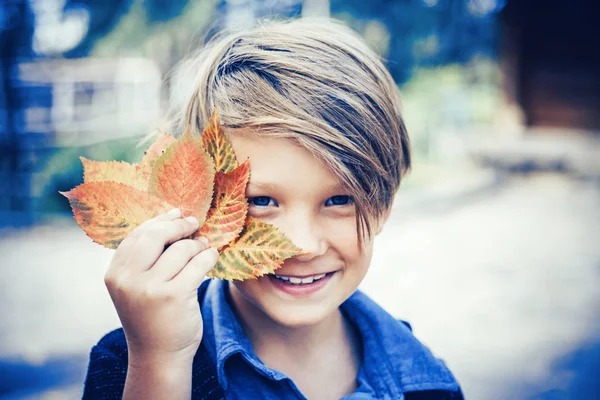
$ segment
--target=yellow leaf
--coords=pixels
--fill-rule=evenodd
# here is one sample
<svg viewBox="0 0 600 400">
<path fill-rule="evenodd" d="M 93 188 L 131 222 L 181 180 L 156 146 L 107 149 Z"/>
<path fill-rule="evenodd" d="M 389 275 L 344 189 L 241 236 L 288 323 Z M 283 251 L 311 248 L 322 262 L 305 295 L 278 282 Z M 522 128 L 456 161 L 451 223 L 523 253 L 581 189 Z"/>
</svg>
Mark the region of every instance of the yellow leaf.
<svg viewBox="0 0 600 400">
<path fill-rule="evenodd" d="M 68 199 L 74 214 L 75 219 L 78 224 L 94 242 L 113 249 L 117 248 L 121 241 L 136 227 L 148 220 L 173 208 L 166 202 L 151 194 L 117 182 L 107 181 L 84 183 L 67 192 L 59 192 Z"/>
<path fill-rule="evenodd" d="M 229 172 L 237 168 L 238 164 L 235 154 L 231 145 L 225 136 L 223 128 L 220 124 L 217 110 L 215 109 L 207 125 L 202 134 L 202 139 L 204 147 L 213 159 L 214 161 L 216 171 L 225 172 Z"/>
<path fill-rule="evenodd" d="M 154 163 L 167 149 L 171 145 L 176 142 L 176 138 L 169 134 L 162 134 L 156 138 L 155 142 L 146 150 L 140 164 L 144 170 L 151 171 Z"/>
<path fill-rule="evenodd" d="M 150 174 L 151 170 L 144 170 L 139 164 L 132 164 L 121 161 L 96 161 L 87 159 L 84 157 L 80 157 L 84 171 L 84 182 L 111 181 L 122 183 L 143 191 L 147 191 Z"/>
<path fill-rule="evenodd" d="M 245 229 L 237 240 L 224 249 L 220 255 L 216 265 L 207 275 L 212 278 L 217 278 L 227 280 L 237 280 L 254 279 L 273 272 L 288 258 L 304 253 L 304 251 L 296 246 L 274 226 L 254 218 L 248 218 Z"/>
</svg>

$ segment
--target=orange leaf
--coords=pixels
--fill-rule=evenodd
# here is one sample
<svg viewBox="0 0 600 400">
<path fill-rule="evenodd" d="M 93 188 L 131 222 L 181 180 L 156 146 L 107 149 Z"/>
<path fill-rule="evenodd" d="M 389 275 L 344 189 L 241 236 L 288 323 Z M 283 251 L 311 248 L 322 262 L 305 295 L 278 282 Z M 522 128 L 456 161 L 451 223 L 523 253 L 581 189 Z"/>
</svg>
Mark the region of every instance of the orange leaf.
<svg viewBox="0 0 600 400">
<path fill-rule="evenodd" d="M 77 223 L 93 241 L 109 248 L 115 249 L 126 236 L 135 228 L 147 220 L 174 208 L 159 198 L 151 194 L 117 182 L 108 181 L 84 183 L 67 192 L 59 192 L 68 198 Z"/>
<path fill-rule="evenodd" d="M 131 164 L 126 162 L 112 161 L 107 161 L 103 162 L 86 159 L 85 157 L 79 157 L 83 165 L 84 175 L 84 182 L 113 181 L 122 183 L 143 191 L 147 191 L 150 174 L 150 170 L 144 170 L 139 164 Z"/>
<path fill-rule="evenodd" d="M 216 171 L 225 172 L 229 172 L 237 168 L 238 164 L 232 146 L 226 138 L 222 127 L 220 124 L 217 110 L 215 108 L 208 124 L 202 134 L 202 139 L 204 147 L 209 154 L 210 154 L 214 161 Z"/>
<path fill-rule="evenodd" d="M 215 172 L 211 158 L 203 148 L 199 141 L 195 139 L 189 128 L 182 137 L 172 145 L 155 161 L 150 178 L 149 191 L 173 206 L 180 208 L 185 216 L 194 216 L 203 224 L 211 204 L 213 189 L 213 183 Z"/>
<path fill-rule="evenodd" d="M 167 149 L 171 145 L 176 142 L 176 138 L 169 134 L 163 134 L 158 136 L 154 143 L 144 152 L 144 156 L 140 164 L 145 170 L 151 171 L 152 167 L 154 163 Z"/>
<path fill-rule="evenodd" d="M 250 173 L 249 161 L 246 161 L 230 173 L 216 172 L 215 179 L 215 191 L 213 203 L 210 209 L 205 223 L 195 236 L 203 236 L 207 238 L 211 247 L 219 249 L 238 237 L 243 228 L 248 208 L 245 192 Z"/>
<path fill-rule="evenodd" d="M 274 226 L 254 218 L 248 218 L 244 230 L 238 239 L 223 250 L 215 266 L 207 275 L 212 278 L 217 278 L 227 280 L 235 279 L 239 280 L 252 279 L 274 272 L 285 259 L 304 253 L 304 251 L 296 246 Z"/>
<path fill-rule="evenodd" d="M 273 226 L 259 220 L 247 217 L 248 205 L 245 194 L 250 172 L 249 161 L 238 166 L 233 149 L 223 132 L 216 109 L 203 134 L 202 141 L 195 139 L 189 127 L 179 140 L 170 135 L 162 135 L 151 145 L 139 165 L 122 162 L 98 162 L 81 158 L 84 168 L 84 183 L 67 192 L 60 192 L 69 200 L 76 221 L 91 239 L 105 247 L 116 248 L 133 229 L 149 219 L 174 207 L 182 208 L 184 216 L 194 215 L 203 227 L 195 235 L 208 237 L 211 246 L 221 250 L 217 265 L 208 273 L 209 277 L 231 280 L 253 279 L 275 271 L 283 261 L 303 252 Z"/>
</svg>

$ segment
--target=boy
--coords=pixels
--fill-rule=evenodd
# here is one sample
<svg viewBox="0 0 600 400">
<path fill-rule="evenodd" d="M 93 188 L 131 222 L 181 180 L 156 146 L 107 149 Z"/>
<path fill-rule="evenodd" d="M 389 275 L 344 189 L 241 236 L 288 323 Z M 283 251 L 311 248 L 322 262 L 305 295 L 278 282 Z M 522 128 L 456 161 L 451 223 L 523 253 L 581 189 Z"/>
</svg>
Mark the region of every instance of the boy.
<svg viewBox="0 0 600 400">
<path fill-rule="evenodd" d="M 207 248 L 206 241 L 182 239 L 199 228 L 194 218 L 183 219 L 177 208 L 142 224 L 121 243 L 106 275 L 106 284 L 124 327 L 105 336 L 92 351 L 83 398 L 262 399 L 463 399 L 460 388 L 448 369 L 414 338 L 407 324 L 397 321 L 356 288 L 368 271 L 374 236 L 382 230 L 401 180 L 410 166 L 409 140 L 402 120 L 396 85 L 379 59 L 357 35 L 337 22 L 296 20 L 268 24 L 244 32 L 217 36 L 181 68 L 194 76 L 186 114 L 180 121 L 202 130 L 215 106 L 238 159 L 250 159 L 251 176 L 247 191 L 250 215 L 278 226 L 294 243 L 309 253 L 289 259 L 275 273 L 255 280 L 237 281 L 202 280 L 218 259 L 216 250 Z"/>
</svg>

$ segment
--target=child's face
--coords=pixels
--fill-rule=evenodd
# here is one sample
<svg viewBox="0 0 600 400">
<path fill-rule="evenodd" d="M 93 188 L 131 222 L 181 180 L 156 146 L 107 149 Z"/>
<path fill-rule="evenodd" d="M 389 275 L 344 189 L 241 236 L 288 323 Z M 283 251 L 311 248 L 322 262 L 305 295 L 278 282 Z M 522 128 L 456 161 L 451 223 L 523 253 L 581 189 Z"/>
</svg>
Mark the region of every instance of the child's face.
<svg viewBox="0 0 600 400">
<path fill-rule="evenodd" d="M 312 325 L 326 318 L 353 293 L 367 272 L 372 255 L 372 241 L 363 243 L 363 252 L 359 251 L 356 229 L 356 215 L 352 197 L 338 185 L 338 181 L 326 166 L 311 154 L 288 139 L 252 138 L 234 134 L 230 139 L 238 160 L 250 159 L 251 171 L 250 181 L 246 192 L 249 202 L 249 215 L 275 225 L 297 245 L 311 253 L 289 259 L 275 272 L 277 276 L 289 279 L 325 276 L 311 284 L 293 285 L 269 275 L 254 280 L 234 281 L 232 292 L 237 291 L 233 298 L 244 303 L 242 309 L 260 310 L 276 323 L 287 327 Z"/>
</svg>

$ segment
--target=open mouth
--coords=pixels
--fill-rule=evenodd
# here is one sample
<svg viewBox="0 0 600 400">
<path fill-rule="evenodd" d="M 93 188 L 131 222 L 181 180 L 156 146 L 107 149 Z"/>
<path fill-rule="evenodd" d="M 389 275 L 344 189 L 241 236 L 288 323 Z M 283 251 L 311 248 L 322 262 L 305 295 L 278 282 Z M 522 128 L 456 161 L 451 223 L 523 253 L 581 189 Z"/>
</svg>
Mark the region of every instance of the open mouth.
<svg viewBox="0 0 600 400">
<path fill-rule="evenodd" d="M 289 284 L 294 285 L 307 285 L 312 283 L 318 281 L 323 278 L 329 274 L 321 274 L 319 275 L 315 275 L 303 278 L 297 277 L 293 277 L 274 275 L 275 279 L 277 279 Z"/>
<path fill-rule="evenodd" d="M 270 281 L 272 282 L 273 286 L 282 291 L 294 295 L 306 295 L 314 293 L 323 288 L 326 284 L 337 271 L 328 273 L 301 277 L 297 277 L 281 275 L 269 275 Z"/>
</svg>

